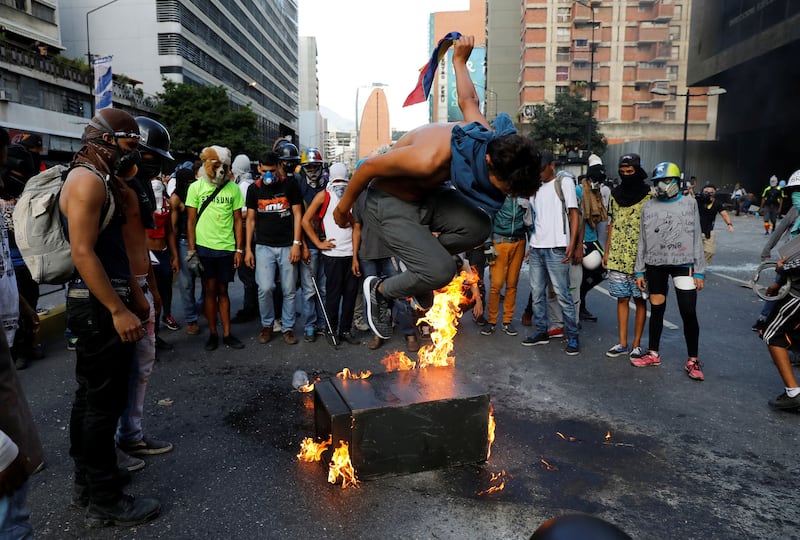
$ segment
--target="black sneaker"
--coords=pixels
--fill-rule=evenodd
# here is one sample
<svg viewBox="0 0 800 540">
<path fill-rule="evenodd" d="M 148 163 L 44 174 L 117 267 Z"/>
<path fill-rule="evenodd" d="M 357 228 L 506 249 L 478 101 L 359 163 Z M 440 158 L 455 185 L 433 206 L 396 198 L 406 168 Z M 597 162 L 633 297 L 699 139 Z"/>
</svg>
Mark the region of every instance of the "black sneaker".
<svg viewBox="0 0 800 540">
<path fill-rule="evenodd" d="M 579 319 L 582 320 L 591 322 L 595 322 L 598 320 L 597 316 L 593 314 L 587 310 L 582 308 L 580 311 L 579 315 Z"/>
<path fill-rule="evenodd" d="M 101 505 L 94 503 L 90 503 L 87 511 L 86 522 L 87 526 L 91 528 L 110 526 L 117 526 L 130 527 L 145 523 L 156 518 L 160 512 L 160 504 L 158 500 L 153 498 L 142 498 L 136 499 L 132 496 L 123 494 L 120 500 L 113 504 L 107 505 Z"/>
<path fill-rule="evenodd" d="M 789 397 L 785 391 L 775 399 L 769 401 L 769 405 L 773 408 L 780 410 L 796 410 L 800 409 L 800 395 L 793 397 Z"/>
<path fill-rule="evenodd" d="M 378 290 L 379 281 L 377 276 L 369 276 L 364 281 L 363 290 L 365 301 L 367 322 L 374 333 L 383 339 L 389 339 L 391 336 L 391 309 L 389 303 Z"/>
<path fill-rule="evenodd" d="M 339 342 L 345 342 L 352 345 L 360 345 L 360 340 L 354 336 L 353 336 L 351 332 L 342 332 L 339 337 Z"/>
<path fill-rule="evenodd" d="M 218 347 L 218 341 L 219 339 L 217 334 L 210 334 L 206 342 L 204 347 L 206 351 L 215 351 Z"/>
<path fill-rule="evenodd" d="M 227 336 L 224 336 L 222 340 L 223 344 L 231 348 L 236 349 L 242 349 L 246 346 L 237 338 L 231 334 Z"/>
<path fill-rule="evenodd" d="M 750 329 L 755 332 L 759 332 L 765 329 L 766 327 L 766 319 L 759 318 L 753 325 Z"/>
<path fill-rule="evenodd" d="M 159 336 L 155 336 L 155 347 L 157 350 L 172 351 L 174 348 L 174 346 L 164 340 Z"/>
<path fill-rule="evenodd" d="M 172 443 L 155 439 L 148 437 L 143 437 L 141 440 L 135 443 L 125 444 L 120 444 L 119 447 L 122 451 L 131 456 L 144 455 L 157 455 L 167 453 L 172 451 L 173 447 Z"/>
<path fill-rule="evenodd" d="M 490 325 L 484 327 L 484 328 L 480 330 L 480 334 L 486 336 L 492 335 L 495 331 L 495 325 Z"/>
<path fill-rule="evenodd" d="M 503 323 L 502 328 L 503 332 L 510 336 L 517 336 L 518 332 L 512 323 Z"/>
<path fill-rule="evenodd" d="M 578 355 L 580 351 L 579 347 L 579 343 L 577 338 L 568 338 L 568 344 L 565 351 L 567 355 L 573 356 Z"/>
<path fill-rule="evenodd" d="M 549 343 L 549 335 L 546 333 L 540 333 L 534 336 L 526 338 L 522 343 L 523 346 L 531 346 L 544 345 Z"/>
<path fill-rule="evenodd" d="M 433 291 L 426 291 L 426 292 L 413 296 L 410 300 L 410 304 L 413 309 L 421 311 L 426 312 L 432 307 L 433 303 L 434 295 Z"/>
<path fill-rule="evenodd" d="M 486 318 L 482 315 L 481 316 L 473 318 L 475 324 L 479 326 L 484 326 L 488 324 L 488 322 Z"/>
</svg>

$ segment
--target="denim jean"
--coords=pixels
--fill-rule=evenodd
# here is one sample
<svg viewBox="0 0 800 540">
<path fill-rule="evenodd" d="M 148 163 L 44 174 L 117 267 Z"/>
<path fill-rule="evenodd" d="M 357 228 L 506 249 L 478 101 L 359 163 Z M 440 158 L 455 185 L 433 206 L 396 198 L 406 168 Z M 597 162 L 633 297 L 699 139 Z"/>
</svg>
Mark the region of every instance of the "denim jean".
<svg viewBox="0 0 800 540">
<path fill-rule="evenodd" d="M 275 309 L 272 296 L 275 286 L 276 266 L 280 273 L 281 287 L 283 295 L 283 301 L 281 317 L 281 324 L 284 332 L 293 329 L 295 322 L 295 306 L 296 288 L 295 265 L 289 261 L 291 247 L 274 247 L 258 244 L 255 249 L 256 271 L 256 281 L 258 285 L 258 293 L 259 307 L 262 327 L 272 327 L 275 320 Z"/>
<path fill-rule="evenodd" d="M 534 335 L 548 332 L 547 293 L 547 277 L 549 277 L 563 314 L 565 335 L 570 339 L 578 339 L 577 319 L 575 305 L 570 294 L 569 285 L 569 273 L 570 265 L 562 262 L 565 257 L 566 249 L 562 248 L 531 248 L 529 256 L 530 274 L 530 281 L 533 300 Z"/>
<path fill-rule="evenodd" d="M 0 539 L 12 539 L 16 540 L 20 539 L 25 540 L 33 538 L 30 520 L 30 511 L 26 504 L 26 498 L 30 483 L 30 481 L 26 481 L 13 495 L 0 498 Z"/>
<path fill-rule="evenodd" d="M 311 278 L 313 274 L 315 278 L 324 304 L 325 299 L 326 279 L 323 265 L 321 262 L 321 250 L 309 246 L 310 260 L 309 264 L 302 263 L 299 265 L 300 269 L 300 278 L 303 304 L 302 311 L 304 319 L 304 330 L 307 332 L 325 328 L 325 321 L 320 302 L 316 299 L 316 293 Z"/>
<path fill-rule="evenodd" d="M 135 343 L 134 358 L 131 364 L 130 376 L 128 386 L 128 398 L 126 408 L 119 420 L 116 439 L 119 444 L 133 444 L 139 442 L 143 437 L 142 421 L 146 389 L 155 361 L 155 328 L 156 324 L 152 293 L 148 291 L 144 294 L 150 305 L 149 317 L 145 326 L 145 334 L 143 338 Z"/>
<path fill-rule="evenodd" d="M 184 322 L 188 323 L 197 322 L 198 318 L 197 302 L 195 298 L 195 278 L 191 276 L 185 261 L 188 250 L 188 240 L 181 238 L 178 242 L 180 264 L 179 281 L 179 290 L 184 309 Z"/>
<path fill-rule="evenodd" d="M 395 299 L 393 302 L 392 314 L 395 322 L 405 336 L 413 335 L 417 332 L 414 327 L 412 311 L 408 301 L 405 299 Z M 393 264 L 391 258 L 380 258 L 382 259 L 364 260 L 359 260 L 361 275 L 365 278 L 372 275 L 384 278 L 390 277 L 399 273 Z"/>
</svg>

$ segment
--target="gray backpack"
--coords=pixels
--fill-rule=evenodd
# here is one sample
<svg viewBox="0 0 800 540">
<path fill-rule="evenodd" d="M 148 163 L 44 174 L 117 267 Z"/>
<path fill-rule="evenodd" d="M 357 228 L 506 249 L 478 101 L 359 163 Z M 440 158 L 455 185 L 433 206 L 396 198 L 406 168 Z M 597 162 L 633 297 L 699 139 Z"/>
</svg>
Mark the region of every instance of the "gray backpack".
<svg viewBox="0 0 800 540">
<path fill-rule="evenodd" d="M 13 214 L 14 238 L 32 278 L 38 283 L 55 284 L 64 284 L 72 278 L 75 270 L 71 255 L 71 249 L 62 226 L 59 197 L 63 182 L 70 169 L 62 165 L 56 165 L 29 179 L 17 202 Z M 95 173 L 99 181 L 103 182 L 106 192 L 106 201 L 100 227 L 101 233 L 107 226 L 114 215 L 114 201 L 105 179 L 95 168 L 84 164 L 80 164 Z"/>
</svg>

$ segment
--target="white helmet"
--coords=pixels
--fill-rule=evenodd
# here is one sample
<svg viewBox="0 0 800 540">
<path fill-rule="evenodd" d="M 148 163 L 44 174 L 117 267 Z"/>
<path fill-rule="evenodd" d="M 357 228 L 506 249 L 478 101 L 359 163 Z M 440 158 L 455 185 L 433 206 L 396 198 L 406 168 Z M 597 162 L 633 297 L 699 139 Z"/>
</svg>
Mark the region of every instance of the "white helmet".
<svg viewBox="0 0 800 540">
<path fill-rule="evenodd" d="M 582 262 L 583 266 L 588 270 L 595 270 L 600 267 L 602 260 L 602 256 L 600 251 L 595 249 L 583 257 Z"/>
<path fill-rule="evenodd" d="M 800 170 L 796 170 L 790 177 L 786 184 L 786 188 L 795 188 L 800 187 Z"/>
</svg>

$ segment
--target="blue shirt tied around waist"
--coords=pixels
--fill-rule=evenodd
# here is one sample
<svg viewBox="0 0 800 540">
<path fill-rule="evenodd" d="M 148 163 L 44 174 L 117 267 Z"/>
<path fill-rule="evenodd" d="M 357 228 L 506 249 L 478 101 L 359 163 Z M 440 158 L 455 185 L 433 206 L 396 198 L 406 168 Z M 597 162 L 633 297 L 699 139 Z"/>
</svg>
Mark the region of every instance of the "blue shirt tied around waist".
<svg viewBox="0 0 800 540">
<path fill-rule="evenodd" d="M 451 182 L 461 194 L 467 198 L 471 203 L 482 209 L 492 218 L 504 202 L 505 195 L 490 182 L 485 158 L 488 144 L 494 137 L 517 133 L 510 118 L 506 113 L 500 113 L 494 121 L 494 132 L 477 122 L 473 122 L 464 126 L 454 126 L 451 137 Z"/>
</svg>

